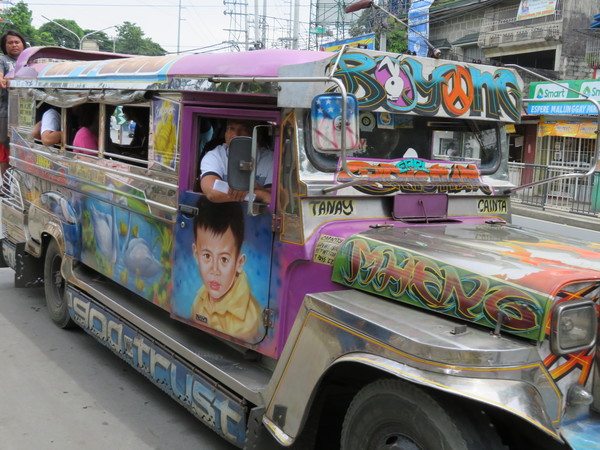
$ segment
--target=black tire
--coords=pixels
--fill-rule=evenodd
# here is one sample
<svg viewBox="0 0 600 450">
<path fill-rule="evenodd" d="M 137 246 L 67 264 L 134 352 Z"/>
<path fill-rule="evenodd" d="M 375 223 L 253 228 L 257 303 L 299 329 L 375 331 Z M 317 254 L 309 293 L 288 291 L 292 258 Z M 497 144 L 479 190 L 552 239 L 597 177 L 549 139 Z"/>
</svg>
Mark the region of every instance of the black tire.
<svg viewBox="0 0 600 450">
<path fill-rule="evenodd" d="M 56 241 L 52 240 L 48 246 L 44 262 L 44 283 L 45 297 L 49 315 L 54 324 L 63 329 L 74 328 L 76 325 L 70 317 L 68 307 L 66 296 L 66 282 L 62 276 L 61 271 L 61 267 L 63 256 Z"/>
<path fill-rule="evenodd" d="M 482 414 L 476 417 L 456 408 L 456 401 L 451 405 L 441 402 L 419 387 L 398 379 L 382 379 L 367 385 L 356 394 L 346 413 L 342 429 L 341 450 L 463 450 L 502 449 L 503 447 L 494 429 Z M 484 428 L 478 428 L 484 421 Z"/>
</svg>

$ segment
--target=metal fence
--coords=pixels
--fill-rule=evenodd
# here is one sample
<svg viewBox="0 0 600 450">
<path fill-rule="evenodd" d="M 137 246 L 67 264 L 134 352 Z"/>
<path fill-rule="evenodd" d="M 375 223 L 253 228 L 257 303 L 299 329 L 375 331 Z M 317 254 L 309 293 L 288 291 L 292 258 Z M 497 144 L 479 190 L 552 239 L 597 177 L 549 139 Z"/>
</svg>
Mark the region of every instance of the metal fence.
<svg viewBox="0 0 600 450">
<path fill-rule="evenodd" d="M 600 217 L 600 172 L 595 172 L 592 176 L 584 178 L 572 178 L 555 180 L 546 184 L 531 187 L 513 192 L 513 201 L 545 209 L 561 210 L 589 216 Z M 575 172 L 586 173 L 587 169 L 579 168 L 517 163 L 509 163 L 509 177 L 511 182 L 517 186 L 557 176 Z"/>
</svg>

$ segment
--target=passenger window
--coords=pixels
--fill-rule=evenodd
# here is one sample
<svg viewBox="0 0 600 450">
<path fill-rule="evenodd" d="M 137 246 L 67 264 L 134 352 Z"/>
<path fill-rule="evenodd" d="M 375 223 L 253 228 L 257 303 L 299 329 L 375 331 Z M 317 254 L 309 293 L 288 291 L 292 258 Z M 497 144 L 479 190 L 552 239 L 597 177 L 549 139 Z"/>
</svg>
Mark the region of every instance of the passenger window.
<svg viewBox="0 0 600 450">
<path fill-rule="evenodd" d="M 254 188 L 259 202 L 269 203 L 271 187 L 273 176 L 273 140 L 270 134 L 271 127 L 268 122 L 247 119 L 229 118 L 198 118 L 197 124 L 198 128 L 197 137 L 197 157 L 196 176 L 194 184 L 194 190 L 201 191 L 208 196 L 211 201 L 221 202 L 232 201 L 221 194 L 228 194 L 226 183 L 227 179 L 228 154 L 227 150 L 229 142 L 236 136 L 252 136 L 254 127 L 257 127 L 258 148 L 256 168 L 256 183 Z"/>
<path fill-rule="evenodd" d="M 201 169 L 202 160 L 208 152 L 214 149 L 218 146 L 224 144 L 225 140 L 224 134 L 225 130 L 224 124 L 227 123 L 225 119 L 202 117 L 198 117 L 196 125 L 197 127 L 197 138 L 194 177 L 194 183 L 193 190 L 197 192 L 201 192 L 200 182 L 202 170 Z"/>
<path fill-rule="evenodd" d="M 96 103 L 85 103 L 72 108 L 76 118 L 76 127 L 73 127 L 73 123 L 68 124 L 71 129 L 73 133 L 72 146 L 72 152 L 92 156 L 98 156 L 99 146 L 99 121 L 100 105 Z"/>
<path fill-rule="evenodd" d="M 107 121 L 106 126 L 107 134 L 106 138 L 105 155 L 136 165 L 147 165 L 148 155 L 149 122 L 150 110 L 148 105 L 121 105 L 107 109 Z"/>
</svg>

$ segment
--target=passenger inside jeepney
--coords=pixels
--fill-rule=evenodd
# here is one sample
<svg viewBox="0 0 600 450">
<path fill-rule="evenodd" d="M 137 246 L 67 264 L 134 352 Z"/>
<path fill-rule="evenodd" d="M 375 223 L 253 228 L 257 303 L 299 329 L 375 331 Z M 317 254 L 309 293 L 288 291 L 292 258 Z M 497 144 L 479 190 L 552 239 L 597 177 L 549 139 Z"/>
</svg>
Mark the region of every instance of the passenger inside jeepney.
<svg viewBox="0 0 600 450">
<path fill-rule="evenodd" d="M 92 103 L 86 103 L 77 107 L 76 112 L 80 127 L 75 134 L 73 141 L 74 152 L 89 155 L 96 155 L 99 148 L 98 143 L 99 117 L 99 105 Z M 91 152 L 85 150 L 92 150 Z"/>
<path fill-rule="evenodd" d="M 50 146 L 59 145 L 62 141 L 61 118 L 61 114 L 60 110 L 46 103 L 42 103 L 36 113 L 38 119 L 30 135 L 36 140 L 41 140 L 42 144 L 46 146 Z"/>
<path fill-rule="evenodd" d="M 249 191 L 238 191 L 230 188 L 225 192 L 218 181 L 227 181 L 227 176 L 229 145 L 233 138 L 239 136 L 252 136 L 253 128 L 258 125 L 264 125 L 264 123 L 250 120 L 228 119 L 224 131 L 224 142 L 206 153 L 200 162 L 200 188 L 210 201 L 218 203 L 229 202 L 238 202 L 245 201 Z M 257 157 L 256 180 L 254 191 L 257 202 L 270 203 L 271 197 L 271 187 L 273 175 L 273 152 L 263 139 L 259 139 L 259 145 Z"/>
</svg>

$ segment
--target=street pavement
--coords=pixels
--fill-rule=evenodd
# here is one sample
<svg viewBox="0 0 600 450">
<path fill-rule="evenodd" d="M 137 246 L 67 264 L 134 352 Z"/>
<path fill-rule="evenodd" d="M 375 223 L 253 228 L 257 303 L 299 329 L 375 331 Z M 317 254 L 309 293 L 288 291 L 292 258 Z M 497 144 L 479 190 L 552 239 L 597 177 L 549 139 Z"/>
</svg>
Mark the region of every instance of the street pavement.
<svg viewBox="0 0 600 450">
<path fill-rule="evenodd" d="M 516 203 L 512 203 L 512 223 L 523 227 L 574 238 L 590 242 L 600 243 L 600 218 L 571 213 L 565 211 L 537 208 L 532 206 Z"/>
<path fill-rule="evenodd" d="M 55 326 L 49 319 L 42 289 L 14 289 L 14 271 L 3 267 L 0 271 L 0 361 L 0 450 L 56 449 L 67 450 L 130 450 L 134 449 L 181 450 L 187 449 L 230 450 L 235 448 L 213 432 L 158 388 L 81 329 L 65 331 Z"/>
</svg>

